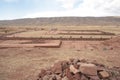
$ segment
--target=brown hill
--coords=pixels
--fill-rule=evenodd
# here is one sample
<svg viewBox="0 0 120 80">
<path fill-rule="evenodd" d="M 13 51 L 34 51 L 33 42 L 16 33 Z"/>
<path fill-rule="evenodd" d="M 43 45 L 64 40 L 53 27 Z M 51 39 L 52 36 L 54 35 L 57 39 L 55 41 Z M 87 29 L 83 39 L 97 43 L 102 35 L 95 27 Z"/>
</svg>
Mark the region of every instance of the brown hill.
<svg viewBox="0 0 120 80">
<path fill-rule="evenodd" d="M 120 26 L 120 18 L 116 17 L 54 17 L 50 18 L 28 18 L 24 19 L 8 20 L 1 20 L 0 23 L 0 27 L 3 26 L 52 26 L 57 25 L 64 26 L 68 25 L 66 26 Z"/>
</svg>

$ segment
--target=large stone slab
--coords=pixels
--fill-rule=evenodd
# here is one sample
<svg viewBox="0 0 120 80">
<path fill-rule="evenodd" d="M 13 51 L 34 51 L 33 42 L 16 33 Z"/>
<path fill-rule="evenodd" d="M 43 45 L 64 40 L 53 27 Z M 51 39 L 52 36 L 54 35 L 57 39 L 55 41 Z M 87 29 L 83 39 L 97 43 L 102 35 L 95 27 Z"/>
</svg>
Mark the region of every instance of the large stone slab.
<svg viewBox="0 0 120 80">
<path fill-rule="evenodd" d="M 84 63 L 82 64 L 81 64 L 79 69 L 81 73 L 88 75 L 97 75 L 97 66 L 93 64 L 88 64 Z"/>
</svg>

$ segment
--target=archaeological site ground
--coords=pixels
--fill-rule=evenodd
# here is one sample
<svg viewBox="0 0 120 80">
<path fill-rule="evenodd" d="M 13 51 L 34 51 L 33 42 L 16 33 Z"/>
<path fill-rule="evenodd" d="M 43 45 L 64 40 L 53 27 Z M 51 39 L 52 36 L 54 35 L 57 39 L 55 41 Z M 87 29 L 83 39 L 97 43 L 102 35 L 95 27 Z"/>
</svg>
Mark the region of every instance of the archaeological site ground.
<svg viewBox="0 0 120 80">
<path fill-rule="evenodd" d="M 46 18 L 24 19 L 0 21 L 0 80 L 120 80 L 120 18 L 118 17 L 98 17 L 100 18 L 92 17 L 62 17 L 60 18 Z"/>
</svg>

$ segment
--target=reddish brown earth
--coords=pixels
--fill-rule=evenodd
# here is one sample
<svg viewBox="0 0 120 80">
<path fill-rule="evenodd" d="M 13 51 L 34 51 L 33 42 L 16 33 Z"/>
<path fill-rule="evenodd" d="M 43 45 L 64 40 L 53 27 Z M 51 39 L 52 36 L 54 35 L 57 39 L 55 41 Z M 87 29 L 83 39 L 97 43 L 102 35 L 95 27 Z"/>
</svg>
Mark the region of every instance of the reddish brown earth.
<svg viewBox="0 0 120 80">
<path fill-rule="evenodd" d="M 47 68 L 41 69 L 41 70 L 34 80 L 119 80 L 120 78 L 120 67 L 116 67 L 112 68 L 106 67 L 105 65 L 97 63 L 93 61 L 94 62 L 90 62 L 82 59 L 80 60 L 81 59 L 76 59 L 72 58 L 74 59 L 71 58 L 71 59 L 67 61 L 68 60 L 63 61 L 59 61 L 54 64 L 54 65 L 49 68 L 45 69 Z"/>
<path fill-rule="evenodd" d="M 56 61 L 67 60 L 70 58 L 72 58 L 85 59 L 90 61 L 94 61 L 101 64 L 101 63 L 107 66 L 112 67 L 117 66 L 115 67 L 120 67 L 120 60 L 119 62 L 120 56 L 120 38 L 119 37 L 106 41 L 62 41 L 62 44 L 60 48 L 44 48 L 40 47 L 34 48 L 0 48 L 0 80 L 35 80 L 31 78 L 39 73 L 42 68 L 44 68 L 48 67 L 56 62 Z M 2 43 L 3 41 L 1 40 L 0 42 Z M 31 77 L 29 76 L 33 76 Z"/>
</svg>

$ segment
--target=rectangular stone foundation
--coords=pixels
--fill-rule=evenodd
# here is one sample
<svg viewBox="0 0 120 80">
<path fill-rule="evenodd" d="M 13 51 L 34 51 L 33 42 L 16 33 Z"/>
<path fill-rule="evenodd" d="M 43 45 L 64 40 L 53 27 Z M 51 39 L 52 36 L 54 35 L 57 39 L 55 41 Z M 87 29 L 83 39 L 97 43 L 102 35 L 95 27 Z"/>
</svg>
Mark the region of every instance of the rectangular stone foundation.
<svg viewBox="0 0 120 80">
<path fill-rule="evenodd" d="M 3 48 L 14 48 L 27 47 L 44 47 L 55 48 L 59 48 L 61 45 L 62 41 L 58 40 L 54 40 L 52 41 L 46 41 L 43 43 L 31 43 L 27 44 L 15 43 L 11 43 L 7 42 L 9 43 L 4 43 L 0 44 L 0 47 Z M 14 41 L 14 40 L 13 39 L 13 41 Z"/>
</svg>

